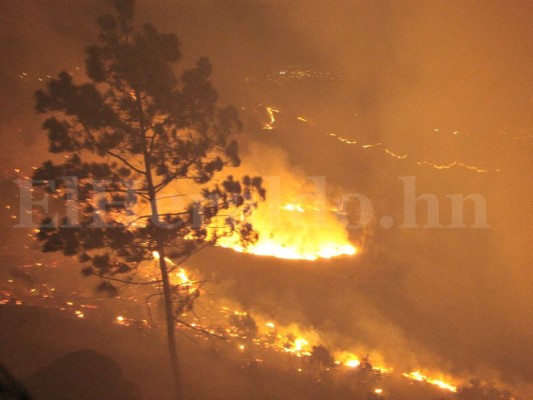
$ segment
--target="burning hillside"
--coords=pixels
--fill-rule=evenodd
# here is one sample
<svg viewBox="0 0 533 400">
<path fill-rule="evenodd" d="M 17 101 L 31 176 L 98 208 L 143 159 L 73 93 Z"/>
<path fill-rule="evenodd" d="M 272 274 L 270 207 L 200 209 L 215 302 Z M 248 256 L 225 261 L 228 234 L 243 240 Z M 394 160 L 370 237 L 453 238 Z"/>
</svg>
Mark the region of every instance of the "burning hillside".
<svg viewBox="0 0 533 400">
<path fill-rule="evenodd" d="M 240 252 L 244 252 L 256 255 L 290 259 L 315 260 L 319 258 L 330 258 L 345 255 L 350 256 L 356 254 L 356 247 L 349 242 L 346 229 L 332 211 L 328 211 L 312 208 L 308 208 L 300 204 L 286 204 L 280 208 L 279 212 L 273 212 L 268 203 L 258 207 L 248 219 L 254 229 L 258 234 L 257 241 L 247 246 L 242 245 L 239 236 L 236 234 L 220 238 L 217 245 Z"/>
</svg>

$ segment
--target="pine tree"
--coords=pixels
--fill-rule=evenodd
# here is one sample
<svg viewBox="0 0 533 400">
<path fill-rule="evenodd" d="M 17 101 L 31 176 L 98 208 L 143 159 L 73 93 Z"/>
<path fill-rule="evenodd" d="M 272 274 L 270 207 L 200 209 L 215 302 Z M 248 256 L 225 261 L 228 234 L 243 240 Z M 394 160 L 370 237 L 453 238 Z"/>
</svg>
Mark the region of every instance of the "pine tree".
<svg viewBox="0 0 533 400">
<path fill-rule="evenodd" d="M 34 172 L 34 183 L 63 196 L 77 207 L 58 222 L 48 217 L 41 222 L 38 237 L 45 252 L 60 251 L 67 256 L 78 256 L 85 274 L 103 277 L 99 289 L 115 293 L 114 280 L 134 284 L 158 285 L 162 288 L 169 351 L 177 399 L 183 398 L 175 336 L 177 314 L 198 295 L 171 282 L 170 275 L 176 267 L 168 257 L 182 261 L 204 246 L 215 242 L 221 233 L 208 228 L 213 221 L 223 222 L 222 235 L 238 231 L 245 243 L 256 238 L 251 226 L 231 216 L 236 212 L 248 213 L 265 194 L 260 178 L 244 177 L 240 182 L 230 176 L 221 181 L 216 174 L 226 167 L 239 166 L 238 147 L 233 135 L 243 129 L 235 108 L 218 106 L 217 94 L 210 81 L 211 65 L 207 58 L 200 58 L 194 67 L 176 75 L 175 66 L 181 60 L 180 43 L 175 35 L 162 33 L 149 23 L 136 30 L 134 23 L 134 0 L 114 0 L 115 13 L 98 18 L 100 32 L 98 44 L 87 47 L 86 67 L 89 83 L 76 84 L 70 74 L 62 72 L 35 95 L 37 112 L 48 115 L 42 126 L 48 132 L 49 152 L 64 155 L 62 162 L 47 161 Z M 175 184 L 192 183 L 202 195 L 195 200 L 171 209 L 161 207 L 161 197 L 186 195 L 176 191 Z M 141 262 L 155 259 L 158 263 L 158 280 L 139 282 L 134 276 Z"/>
</svg>

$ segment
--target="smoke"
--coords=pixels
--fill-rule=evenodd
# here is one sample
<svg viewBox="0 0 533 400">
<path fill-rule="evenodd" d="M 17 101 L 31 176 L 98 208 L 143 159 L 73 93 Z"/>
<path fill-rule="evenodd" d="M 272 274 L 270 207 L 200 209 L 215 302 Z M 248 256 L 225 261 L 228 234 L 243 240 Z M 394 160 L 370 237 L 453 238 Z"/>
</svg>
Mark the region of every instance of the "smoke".
<svg viewBox="0 0 533 400">
<path fill-rule="evenodd" d="M 529 69 L 531 54 L 522 38 L 527 37 L 530 6 L 516 2 L 503 12 L 500 3 L 492 2 L 482 4 L 399 5 L 340 4 L 324 14 L 322 4 L 286 10 L 291 26 L 279 25 L 298 46 L 315 54 L 313 67 L 339 70 L 344 79 L 333 85 L 334 91 L 326 98 L 319 96 L 292 101 L 286 97 L 306 93 L 302 88 L 289 94 L 268 93 L 281 111 L 275 139 L 283 144 L 308 174 L 321 170 L 330 182 L 365 191 L 379 206 L 379 211 L 402 219 L 402 188 L 398 176 L 413 175 L 417 180 L 417 193 L 434 193 L 440 199 L 443 224 L 450 224 L 446 193 L 481 193 L 487 201 L 490 229 L 400 230 L 385 231 L 378 227 L 375 240 L 383 252 L 378 258 L 361 261 L 355 268 L 368 269 L 367 275 L 342 290 L 344 277 L 331 282 L 331 293 L 308 305 L 323 277 L 312 264 L 291 279 L 285 264 L 276 272 L 291 282 L 279 290 L 277 280 L 266 288 L 251 284 L 260 274 L 255 259 L 247 261 L 256 269 L 247 280 L 240 269 L 232 275 L 244 292 L 234 291 L 252 306 L 254 298 L 265 296 L 264 309 L 276 309 L 280 319 L 285 314 L 351 337 L 351 344 L 361 341 L 381 350 L 404 364 L 424 364 L 466 375 L 492 369 L 501 379 L 531 381 L 533 374 L 529 364 L 533 322 L 527 314 L 532 275 L 527 271 L 531 254 L 526 241 L 531 212 L 530 198 L 531 128 L 530 102 L 531 76 Z M 410 166 L 383 156 L 368 156 L 325 141 L 319 134 L 327 130 L 339 131 L 354 139 L 381 141 L 400 154 L 408 153 Z M 460 170 L 443 171 L 415 164 L 427 160 L 438 165 L 458 161 L 503 172 L 486 174 Z M 304 114 L 322 125 L 308 129 L 283 126 L 283 118 Z M 303 276 L 319 274 L 312 284 Z M 326 20 L 321 30 L 312 22 Z M 369 285 L 369 289 L 357 291 L 359 285 Z"/>
<path fill-rule="evenodd" d="M 194 266 L 219 283 L 218 296 L 231 298 L 247 309 L 272 316 L 287 324 L 295 322 L 320 332 L 328 345 L 372 351 L 405 368 L 425 365 L 461 375 L 482 373 L 509 381 L 533 383 L 533 322 L 530 310 L 532 281 L 529 237 L 531 222 L 531 103 L 533 54 L 530 49 L 532 6 L 528 1 L 500 2 L 317 2 L 183 1 L 139 1 L 139 19 L 152 21 L 163 30 L 178 32 L 188 66 L 198 56 L 208 54 L 214 64 L 214 81 L 224 101 L 243 107 L 242 118 L 252 121 L 259 117 L 250 111 L 269 104 L 280 109 L 274 131 L 262 131 L 249 123 L 241 170 L 252 175 L 281 176 L 283 197 L 306 191 L 307 175 L 326 176 L 327 187 L 346 192 L 361 191 L 374 202 L 376 219 L 370 254 L 353 258 L 317 262 L 285 261 L 249 256 L 218 249 L 196 256 Z M 107 2 L 64 2 L 30 2 L 2 3 L 1 43 L 3 58 L 1 76 L 5 89 L 1 94 L 0 131 L 3 144 L 11 150 L 2 154 L 1 169 L 28 168 L 47 158 L 44 137 L 32 109 L 32 92 L 42 84 L 38 79 L 66 68 L 76 74 L 83 63 L 82 48 L 96 37 L 92 17 L 108 10 Z M 480 193 L 487 199 L 489 229 L 422 229 L 379 228 L 379 216 L 386 214 L 401 222 L 403 209 L 401 176 L 416 176 L 417 193 L 434 193 L 440 200 L 443 224 L 449 224 L 449 202 L 445 194 Z M 338 79 L 330 81 L 300 81 L 277 85 L 265 79 L 290 66 L 333 72 Z M 331 131 L 366 143 L 381 142 L 397 154 L 409 154 L 405 161 L 393 159 L 378 149 L 356 149 L 326 136 Z M 489 169 L 489 174 L 459 168 L 440 170 L 416 163 L 424 161 L 442 165 L 457 161 Z M 311 123 L 295 122 L 303 114 Z"/>
</svg>

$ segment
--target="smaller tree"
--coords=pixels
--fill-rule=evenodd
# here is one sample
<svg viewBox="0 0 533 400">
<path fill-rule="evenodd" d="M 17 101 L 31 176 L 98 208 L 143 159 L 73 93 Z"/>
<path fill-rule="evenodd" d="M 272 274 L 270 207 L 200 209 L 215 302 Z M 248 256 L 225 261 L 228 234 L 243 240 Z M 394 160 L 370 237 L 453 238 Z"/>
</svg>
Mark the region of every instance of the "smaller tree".
<svg viewBox="0 0 533 400">
<path fill-rule="evenodd" d="M 369 355 L 366 354 L 359 357 L 360 363 L 358 367 L 354 371 L 354 379 L 357 389 L 366 392 L 372 392 L 374 387 L 380 382 L 381 378 L 381 372 L 379 369 L 375 369 L 370 361 Z"/>
<path fill-rule="evenodd" d="M 311 354 L 309 358 L 310 363 L 314 374 L 317 380 L 325 384 L 330 382 L 330 370 L 336 367 L 335 361 L 329 350 L 324 346 L 322 345 L 312 346 Z"/>
<path fill-rule="evenodd" d="M 333 368 L 335 365 L 335 361 L 329 350 L 325 347 L 321 345 L 317 345 L 312 347 L 310 359 L 311 363 L 318 365 L 320 369 L 324 369 Z"/>
<path fill-rule="evenodd" d="M 231 315 L 229 319 L 229 323 L 237 335 L 250 341 L 256 338 L 258 333 L 258 328 L 255 320 L 250 314 L 246 313 L 242 314 L 240 313 Z"/>
</svg>

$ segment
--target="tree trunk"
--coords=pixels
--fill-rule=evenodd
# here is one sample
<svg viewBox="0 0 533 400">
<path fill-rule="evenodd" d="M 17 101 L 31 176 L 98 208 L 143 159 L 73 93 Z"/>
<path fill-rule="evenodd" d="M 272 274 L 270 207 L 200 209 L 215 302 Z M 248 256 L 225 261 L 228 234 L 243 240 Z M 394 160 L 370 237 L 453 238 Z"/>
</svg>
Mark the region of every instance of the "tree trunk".
<svg viewBox="0 0 533 400">
<path fill-rule="evenodd" d="M 174 382 L 176 400 L 183 400 L 183 386 L 176 343 L 176 327 L 173 308 L 171 288 L 165 257 L 164 245 L 162 243 L 158 243 L 158 250 L 160 257 L 159 261 L 163 286 L 164 302 L 166 324 L 167 342 Z"/>
<path fill-rule="evenodd" d="M 175 400 L 182 400 L 184 399 L 182 382 L 176 343 L 175 320 L 172 299 L 171 287 L 165 257 L 165 243 L 158 233 L 156 239 L 157 250 L 159 254 L 159 263 L 163 288 L 165 315 L 166 323 L 167 343 L 170 359 L 173 379 L 175 387 Z M 143 140 L 143 155 L 146 171 L 146 175 L 148 194 L 150 199 L 153 222 L 158 225 L 160 224 L 156 193 L 151 168 L 151 156 L 146 141 L 146 130 L 140 90 L 135 89 L 136 100 L 139 113 L 139 121 L 141 133 Z M 161 228 L 157 225 L 157 229 Z"/>
</svg>

